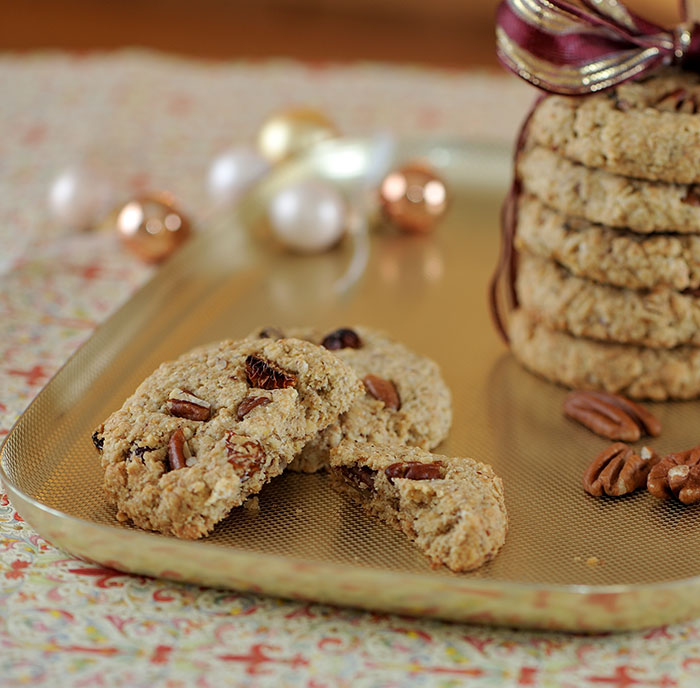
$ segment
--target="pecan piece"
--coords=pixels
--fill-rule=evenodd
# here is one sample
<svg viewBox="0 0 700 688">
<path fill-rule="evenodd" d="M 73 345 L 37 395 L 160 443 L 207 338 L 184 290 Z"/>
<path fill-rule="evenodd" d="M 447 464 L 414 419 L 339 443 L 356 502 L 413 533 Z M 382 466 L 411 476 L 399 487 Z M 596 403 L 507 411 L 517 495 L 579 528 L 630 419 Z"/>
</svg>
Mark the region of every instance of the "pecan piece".
<svg viewBox="0 0 700 688">
<path fill-rule="evenodd" d="M 228 457 L 228 461 L 237 471 L 241 471 L 241 482 L 249 479 L 253 471 L 257 470 L 262 464 L 265 458 L 265 452 L 260 442 L 250 437 L 229 431 L 226 435 L 225 442 L 226 450 Z"/>
<path fill-rule="evenodd" d="M 646 485 L 648 475 L 651 469 L 660 462 L 661 458 L 653 449 L 645 447 L 638 453 L 632 448 L 619 441 L 607 448 L 596 457 L 583 475 L 583 489 L 589 494 L 595 497 L 599 497 L 605 494 L 609 496 L 621 496 L 632 492 Z"/>
<path fill-rule="evenodd" d="M 184 433 L 182 428 L 178 428 L 172 435 L 169 441 L 167 457 L 170 469 L 174 470 L 182 468 L 186 466 L 186 460 L 185 449 L 186 443 Z"/>
<path fill-rule="evenodd" d="M 700 190 L 696 184 L 693 184 L 689 186 L 685 196 L 683 197 L 682 202 L 689 205 L 696 207 L 700 206 Z"/>
<path fill-rule="evenodd" d="M 340 328 L 325 336 L 321 344 L 325 348 L 329 350 L 339 350 L 345 348 L 352 348 L 357 349 L 361 348 L 362 344 L 360 337 L 354 330 L 347 328 Z"/>
<path fill-rule="evenodd" d="M 688 450 L 669 454 L 650 471 L 647 481 L 647 489 L 653 496 L 663 499 L 677 498 L 681 503 L 688 505 L 700 502 L 700 446 Z"/>
<path fill-rule="evenodd" d="M 679 88 L 664 95 L 656 101 L 657 109 L 664 111 L 679 112 L 694 114 L 698 112 L 698 105 L 696 95 L 688 92 L 685 88 Z"/>
<path fill-rule="evenodd" d="M 170 415 L 188 420 L 201 421 L 206 421 L 210 419 L 211 415 L 211 405 L 207 402 L 199 398 L 187 391 L 175 388 L 170 394 L 169 398 L 166 402 L 166 408 Z"/>
<path fill-rule="evenodd" d="M 656 437 L 661 431 L 660 421 L 640 405 L 622 396 L 591 390 L 577 390 L 569 394 L 564 401 L 563 409 L 566 416 L 577 421 L 595 433 L 610 439 L 631 442 L 637 441 L 644 433 Z"/>
<path fill-rule="evenodd" d="M 363 379 L 364 386 L 369 394 L 376 399 L 383 402 L 386 407 L 395 410 L 399 410 L 401 405 L 400 398 L 397 390 L 395 384 L 391 381 L 372 374 L 368 374 Z"/>
<path fill-rule="evenodd" d="M 296 375 L 285 371 L 273 364 L 263 359 L 253 355 L 248 355 L 245 362 L 247 379 L 249 384 L 253 387 L 268 390 L 287 388 L 295 385 L 297 381 Z"/>
<path fill-rule="evenodd" d="M 353 466 L 343 466 L 339 467 L 341 474 L 346 481 L 358 489 L 366 489 L 373 490 L 376 472 L 367 467 L 355 465 Z"/>
<path fill-rule="evenodd" d="M 443 463 L 439 461 L 431 463 L 425 463 L 411 461 L 407 462 L 399 462 L 389 465 L 385 470 L 385 474 L 392 484 L 395 478 L 400 478 L 414 480 L 433 480 L 442 478 L 442 473 Z"/>
<path fill-rule="evenodd" d="M 237 408 L 237 419 L 242 420 L 250 411 L 259 406 L 263 406 L 272 402 L 270 398 L 260 396 L 256 397 L 249 396 L 244 398 L 239 404 Z"/>
</svg>

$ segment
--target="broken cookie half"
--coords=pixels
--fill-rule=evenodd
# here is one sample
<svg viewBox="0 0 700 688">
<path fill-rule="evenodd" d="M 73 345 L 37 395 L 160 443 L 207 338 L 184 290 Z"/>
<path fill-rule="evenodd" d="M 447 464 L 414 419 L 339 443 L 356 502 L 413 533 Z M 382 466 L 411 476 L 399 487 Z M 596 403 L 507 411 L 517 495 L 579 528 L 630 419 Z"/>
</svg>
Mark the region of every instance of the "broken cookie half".
<svg viewBox="0 0 700 688">
<path fill-rule="evenodd" d="M 184 538 L 197 538 L 209 533 L 220 520 L 284 470 L 307 442 L 340 416 L 364 390 L 355 372 L 329 351 L 304 341 L 291 339 L 225 341 L 194 349 L 176 360 L 162 364 L 93 435 L 93 441 L 102 454 L 106 497 L 117 507 L 117 518 L 145 529 L 154 530 Z"/>
<path fill-rule="evenodd" d="M 471 571 L 492 559 L 504 543 L 507 529 L 507 519 L 502 482 L 489 466 L 469 458 L 454 458 L 432 454 L 425 450 L 397 445 L 376 445 L 354 442 L 344 442 L 331 451 L 330 468 L 333 486 L 340 492 L 348 495 L 368 512 L 404 532 L 430 559 L 434 566 L 444 565 L 456 572 Z"/>
</svg>

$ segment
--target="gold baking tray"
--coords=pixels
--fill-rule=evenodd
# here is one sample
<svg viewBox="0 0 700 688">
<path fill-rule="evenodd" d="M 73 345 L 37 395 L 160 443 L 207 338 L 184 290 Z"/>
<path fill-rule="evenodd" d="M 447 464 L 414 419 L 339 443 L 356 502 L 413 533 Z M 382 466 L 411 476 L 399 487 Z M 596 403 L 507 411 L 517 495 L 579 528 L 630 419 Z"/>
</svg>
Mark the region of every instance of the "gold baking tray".
<svg viewBox="0 0 700 688">
<path fill-rule="evenodd" d="M 8 436 L 1 454 L 2 479 L 16 509 L 41 535 L 71 554 L 125 571 L 213 586 L 451 620 L 582 631 L 633 629 L 700 616 L 700 511 L 641 493 L 615 500 L 590 498 L 580 488 L 582 471 L 607 442 L 561 416 L 564 391 L 519 368 L 495 333 L 486 307 L 486 286 L 497 252 L 499 206 L 509 179 L 509 150 L 481 145 L 400 141 L 393 151 L 395 163 L 423 157 L 442 173 L 453 195 L 448 213 L 433 236 L 418 237 L 373 230 L 366 267 L 357 280 L 366 247 L 360 232 L 326 255 L 307 257 L 287 255 L 265 236 L 264 207 L 271 193 L 292 180 L 314 176 L 334 180 L 357 204 L 365 197 L 368 167 L 376 163 L 376 146 L 369 140 L 339 140 L 317 147 L 309 156 L 281 168 L 259 185 L 235 214 L 219 218 L 167 264 L 78 351 L 38 396 Z M 477 572 L 459 575 L 430 568 L 425 558 L 399 533 L 372 519 L 330 489 L 323 476 L 288 473 L 272 482 L 260 495 L 260 512 L 237 509 L 206 539 L 194 542 L 143 532 L 117 522 L 102 496 L 100 462 L 90 440 L 91 431 L 161 362 L 205 341 L 241 336 L 260 325 L 314 324 L 329 329 L 357 322 L 378 327 L 438 361 L 454 396 L 454 428 L 439 452 L 473 457 L 491 463 L 504 480 L 511 527 L 503 552 Z M 649 405 L 662 421 L 665 432 L 651 444 L 663 452 L 697 445 L 700 403 Z"/>
</svg>

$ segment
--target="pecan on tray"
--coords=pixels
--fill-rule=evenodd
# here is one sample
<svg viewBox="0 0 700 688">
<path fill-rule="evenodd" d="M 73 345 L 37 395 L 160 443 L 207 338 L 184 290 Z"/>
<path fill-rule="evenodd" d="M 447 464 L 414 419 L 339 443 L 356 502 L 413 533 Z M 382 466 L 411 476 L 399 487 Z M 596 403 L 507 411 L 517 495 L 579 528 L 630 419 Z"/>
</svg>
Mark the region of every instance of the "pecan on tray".
<svg viewBox="0 0 700 688">
<path fill-rule="evenodd" d="M 700 445 L 689 450 L 668 454 L 650 471 L 647 481 L 647 489 L 653 496 L 663 499 L 671 499 L 676 498 L 682 503 L 688 505 L 700 502 Z"/>
<path fill-rule="evenodd" d="M 564 401 L 563 410 L 566 416 L 577 421 L 595 433 L 610 439 L 635 442 L 644 434 L 655 436 L 659 435 L 661 430 L 660 422 L 648 411 L 640 405 L 622 396 L 593 390 L 577 390 L 570 393 Z"/>
<path fill-rule="evenodd" d="M 583 478 L 583 485 L 585 492 L 597 498 L 604 494 L 610 496 L 620 496 L 631 493 L 646 484 L 648 474 L 653 467 L 658 464 L 661 458 L 655 451 L 647 447 L 643 447 L 639 453 L 624 443 L 617 442 L 607 448 L 597 456 L 585 472 Z"/>
</svg>

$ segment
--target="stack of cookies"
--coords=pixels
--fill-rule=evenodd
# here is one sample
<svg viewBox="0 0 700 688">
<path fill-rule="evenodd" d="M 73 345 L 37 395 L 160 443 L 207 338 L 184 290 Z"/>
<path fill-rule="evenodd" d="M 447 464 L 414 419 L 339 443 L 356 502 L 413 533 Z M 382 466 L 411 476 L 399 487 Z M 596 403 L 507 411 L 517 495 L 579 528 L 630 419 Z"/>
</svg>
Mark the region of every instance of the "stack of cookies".
<svg viewBox="0 0 700 688">
<path fill-rule="evenodd" d="M 700 75 L 669 70 L 644 81 L 626 83 L 609 92 L 582 97 L 551 96 L 541 101 L 531 117 L 517 163 L 517 173 L 521 183 L 515 239 L 518 256 L 517 292 L 520 307 L 510 316 L 509 331 L 513 353 L 527 367 L 549 379 L 573 387 L 593 388 L 654 400 L 694 398 L 700 395 L 700 186 Z"/>
</svg>

